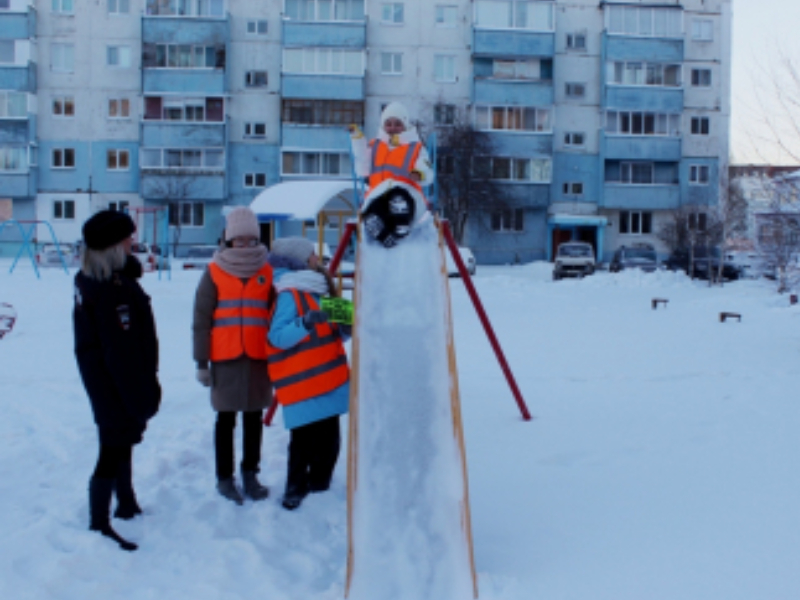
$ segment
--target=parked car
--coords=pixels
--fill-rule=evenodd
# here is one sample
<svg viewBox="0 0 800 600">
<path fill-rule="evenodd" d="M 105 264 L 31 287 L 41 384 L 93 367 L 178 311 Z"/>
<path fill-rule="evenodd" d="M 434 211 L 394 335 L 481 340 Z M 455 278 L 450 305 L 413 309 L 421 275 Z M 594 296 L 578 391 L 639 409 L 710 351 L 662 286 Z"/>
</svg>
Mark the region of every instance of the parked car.
<svg viewBox="0 0 800 600">
<path fill-rule="evenodd" d="M 68 268 L 80 266 L 80 254 L 79 245 L 75 244 L 65 243 L 53 244 L 55 243 L 46 243 L 41 245 L 40 249 L 36 254 L 36 262 L 39 267 L 61 267 L 65 264 Z"/>
<path fill-rule="evenodd" d="M 594 273 L 596 267 L 593 247 L 589 244 L 584 242 L 577 242 L 573 241 L 560 244 L 557 250 L 553 273 L 553 279 L 558 280 L 564 277 L 572 276 L 581 277 Z"/>
<path fill-rule="evenodd" d="M 458 247 L 460 256 L 470 276 L 474 276 L 476 273 L 476 261 L 474 256 L 470 249 L 466 247 Z M 460 276 L 457 266 L 448 248 L 445 248 L 446 265 L 448 276 L 453 277 Z"/>
<path fill-rule="evenodd" d="M 634 244 L 630 246 L 622 246 L 616 250 L 609 265 L 609 271 L 614 272 L 618 272 L 627 269 L 636 268 L 646 272 L 652 272 L 656 270 L 658 266 L 657 255 L 653 246 L 649 244 Z"/>
<path fill-rule="evenodd" d="M 768 261 L 757 252 L 749 251 L 730 251 L 725 254 L 725 258 L 739 269 L 741 278 L 749 278 L 753 279 L 763 277 L 770 279 L 775 279 L 777 274 L 777 270 L 776 266 Z"/>
<path fill-rule="evenodd" d="M 741 270 L 733 262 L 721 258 L 721 254 L 718 248 L 698 247 L 694 249 L 693 273 L 689 273 L 690 253 L 688 249 L 681 249 L 673 252 L 664 263 L 666 268 L 673 271 L 682 270 L 693 277 L 703 279 L 716 278 L 722 259 L 722 276 L 724 280 L 735 280 L 741 277 Z"/>
<path fill-rule="evenodd" d="M 213 245 L 203 245 L 199 246 L 192 246 L 188 248 L 187 255 L 183 262 L 183 269 L 205 269 L 211 261 L 215 252 L 216 252 L 219 246 Z"/>
<path fill-rule="evenodd" d="M 151 247 L 147 243 L 139 242 L 134 242 L 131 247 L 131 252 L 141 263 L 144 271 L 146 272 L 155 270 L 157 260 L 156 255 Z"/>
</svg>

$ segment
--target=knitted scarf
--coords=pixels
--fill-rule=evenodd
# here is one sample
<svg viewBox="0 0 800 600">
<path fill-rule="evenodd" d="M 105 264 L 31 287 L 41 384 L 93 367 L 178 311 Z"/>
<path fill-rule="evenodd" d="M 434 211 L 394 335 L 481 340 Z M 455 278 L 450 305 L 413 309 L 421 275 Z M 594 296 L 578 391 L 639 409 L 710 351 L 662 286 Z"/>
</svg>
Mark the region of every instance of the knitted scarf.
<svg viewBox="0 0 800 600">
<path fill-rule="evenodd" d="M 255 275 L 264 265 L 267 261 L 268 253 L 266 246 L 260 245 L 253 247 L 245 247 L 241 248 L 231 247 L 222 247 L 215 252 L 212 261 L 229 274 L 241 278 L 249 278 Z"/>
<path fill-rule="evenodd" d="M 329 290 L 328 282 L 325 276 L 320 272 L 309 269 L 284 273 L 274 284 L 277 293 L 288 290 L 295 289 L 321 296 L 328 294 Z"/>
</svg>

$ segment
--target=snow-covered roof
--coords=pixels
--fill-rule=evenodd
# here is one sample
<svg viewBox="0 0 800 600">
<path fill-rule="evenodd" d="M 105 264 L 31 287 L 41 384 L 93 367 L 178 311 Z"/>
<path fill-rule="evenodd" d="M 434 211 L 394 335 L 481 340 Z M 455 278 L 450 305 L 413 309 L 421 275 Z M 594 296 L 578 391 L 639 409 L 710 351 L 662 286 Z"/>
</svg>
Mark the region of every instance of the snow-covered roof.
<svg viewBox="0 0 800 600">
<path fill-rule="evenodd" d="M 605 216 L 593 215 L 554 214 L 549 217 L 550 224 L 571 225 L 604 226 L 609 222 Z"/>
<path fill-rule="evenodd" d="M 249 206 L 260 220 L 314 220 L 321 211 L 342 211 L 355 214 L 355 205 L 352 200 L 353 183 L 349 180 L 318 180 L 314 181 L 301 181 L 283 182 L 269 187 L 257 195 Z"/>
</svg>

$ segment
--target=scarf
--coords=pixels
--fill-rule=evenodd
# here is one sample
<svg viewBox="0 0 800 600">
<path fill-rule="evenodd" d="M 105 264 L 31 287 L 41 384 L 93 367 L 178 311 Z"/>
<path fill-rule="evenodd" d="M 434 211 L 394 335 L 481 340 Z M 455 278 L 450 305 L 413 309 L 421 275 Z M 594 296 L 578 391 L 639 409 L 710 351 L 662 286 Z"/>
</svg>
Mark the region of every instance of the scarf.
<svg viewBox="0 0 800 600">
<path fill-rule="evenodd" d="M 328 282 L 325 276 L 320 272 L 308 269 L 305 270 L 288 272 L 282 275 L 274 284 L 277 293 L 292 289 L 310 293 L 320 296 L 328 294 L 329 290 Z"/>
<path fill-rule="evenodd" d="M 378 133 L 377 138 L 394 148 L 403 145 L 409 144 L 413 142 L 421 142 L 416 129 L 413 127 L 399 134 L 390 135 L 386 133 L 382 126 L 380 127 Z"/>
<path fill-rule="evenodd" d="M 263 267 L 267 260 L 268 252 L 265 246 L 261 244 L 254 247 L 234 248 L 222 247 L 215 252 L 212 261 L 229 274 L 241 278 L 249 278 L 253 276 Z"/>
</svg>

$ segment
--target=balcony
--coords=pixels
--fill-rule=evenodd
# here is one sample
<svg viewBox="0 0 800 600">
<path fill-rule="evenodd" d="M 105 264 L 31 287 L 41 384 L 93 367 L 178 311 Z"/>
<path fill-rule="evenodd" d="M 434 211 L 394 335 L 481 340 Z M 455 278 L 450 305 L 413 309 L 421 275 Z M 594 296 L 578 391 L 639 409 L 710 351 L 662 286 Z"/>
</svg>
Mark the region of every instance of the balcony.
<svg viewBox="0 0 800 600">
<path fill-rule="evenodd" d="M 488 78 L 476 78 L 474 82 L 473 95 L 473 102 L 477 104 L 503 105 L 510 106 L 552 106 L 554 102 L 554 96 L 552 80 L 539 80 Z"/>
<path fill-rule="evenodd" d="M 36 38 L 37 26 L 37 14 L 34 7 L 29 6 L 27 12 L 2 12 L 2 33 L 0 36 L 3 39 L 31 39 Z"/>
<path fill-rule="evenodd" d="M 349 138 L 345 126 L 341 125 L 324 126 L 320 125 L 306 125 L 291 123 L 282 123 L 282 145 L 288 148 L 311 148 L 317 150 L 333 150 L 340 151 L 349 147 Z"/>
<path fill-rule="evenodd" d="M 604 186 L 604 195 L 602 206 L 609 209 L 636 210 L 669 210 L 678 208 L 680 204 L 680 185 L 641 185 L 623 184 L 607 182 Z"/>
<path fill-rule="evenodd" d="M 518 30 L 501 30 L 473 29 L 473 56 L 531 57 L 553 57 L 555 52 L 555 34 L 551 32 L 541 32 Z"/>
<path fill-rule="evenodd" d="M 226 91 L 226 78 L 224 69 L 212 69 L 146 68 L 143 71 L 143 93 L 150 94 L 177 92 L 187 95 L 214 96 L 224 95 Z"/>
<path fill-rule="evenodd" d="M 553 136 L 551 132 L 546 133 L 526 132 L 514 132 L 494 130 L 484 132 L 490 135 L 495 154 L 499 156 L 530 157 L 550 156 L 553 152 Z"/>
<path fill-rule="evenodd" d="M 34 125 L 27 116 L 23 118 L 10 118 L 6 117 L 0 118 L 0 147 L 15 146 L 25 146 L 35 139 L 35 130 Z"/>
<path fill-rule="evenodd" d="M 0 171 L 0 189 L 2 189 L 4 197 L 18 197 L 33 196 L 37 193 L 36 176 L 35 170 L 29 170 L 31 171 L 19 172 Z"/>
<path fill-rule="evenodd" d="M 37 66 L 35 62 L 30 62 L 25 65 L 0 65 L 0 89 L 35 93 L 37 88 Z"/>
<path fill-rule="evenodd" d="M 218 147 L 225 146 L 226 140 L 226 131 L 225 122 L 166 121 L 144 120 L 142 124 L 142 145 L 152 147 Z"/>
<path fill-rule="evenodd" d="M 343 47 L 360 49 L 366 47 L 366 21 L 340 21 L 316 22 L 283 20 L 283 45 L 289 47 Z"/>
<path fill-rule="evenodd" d="M 674 136 L 649 136 L 607 135 L 603 134 L 605 149 L 605 159 L 612 159 L 638 161 L 665 162 L 680 162 L 682 151 L 682 141 L 680 137 Z"/>
<path fill-rule="evenodd" d="M 214 18 L 206 17 L 173 16 L 169 18 L 148 15 L 142 18 L 142 43 L 168 44 L 210 44 L 217 45 L 229 43 L 229 24 L 226 16 Z"/>
<path fill-rule="evenodd" d="M 283 73 L 281 83 L 282 87 L 281 94 L 283 98 L 308 99 L 353 100 L 364 100 L 364 76 L 322 75 Z"/>
<path fill-rule="evenodd" d="M 639 86 L 607 85 L 605 89 L 605 101 L 604 106 L 609 108 L 635 110 L 666 113 L 682 113 L 684 106 L 684 93 L 682 88 L 671 87 Z"/>
<path fill-rule="evenodd" d="M 170 199 L 174 201 L 203 200 L 215 200 L 222 201 L 226 199 L 226 180 L 224 171 L 216 172 L 202 170 L 180 169 L 142 169 L 141 174 L 141 191 L 142 197 L 148 200 L 159 200 Z"/>
<path fill-rule="evenodd" d="M 604 37 L 605 51 L 605 60 L 636 60 L 658 62 L 684 62 L 684 44 L 683 39 L 632 37 L 609 35 L 605 33 Z"/>
</svg>

